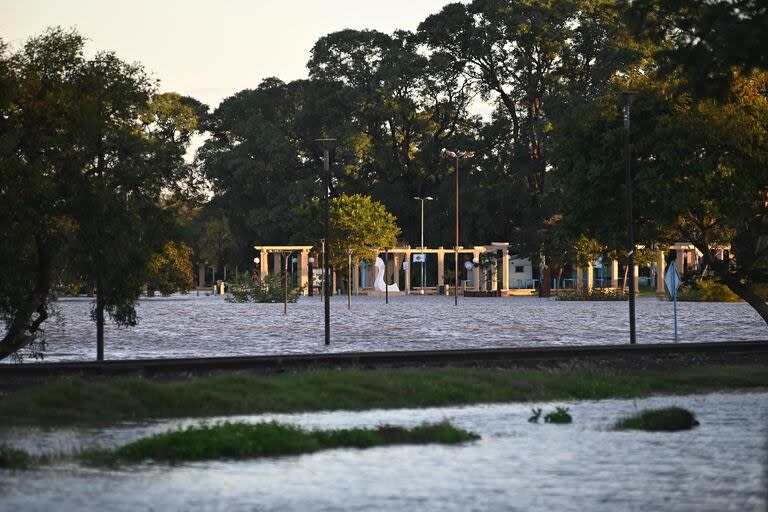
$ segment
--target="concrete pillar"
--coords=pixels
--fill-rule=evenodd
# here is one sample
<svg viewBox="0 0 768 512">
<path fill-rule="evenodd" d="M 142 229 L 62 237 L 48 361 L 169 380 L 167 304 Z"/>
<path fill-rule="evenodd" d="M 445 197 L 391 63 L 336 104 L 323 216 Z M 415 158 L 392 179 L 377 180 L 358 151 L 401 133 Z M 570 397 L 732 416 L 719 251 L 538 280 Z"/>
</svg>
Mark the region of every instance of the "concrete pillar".
<svg viewBox="0 0 768 512">
<path fill-rule="evenodd" d="M 682 277 L 684 270 L 684 260 L 685 254 L 683 250 L 677 248 L 676 253 L 675 264 L 678 274 Z"/>
<path fill-rule="evenodd" d="M 611 261 L 611 287 L 615 289 L 619 288 L 619 262 L 615 259 Z"/>
<path fill-rule="evenodd" d="M 352 279 L 353 281 L 352 286 L 352 290 L 355 295 L 359 295 L 360 273 L 360 265 L 353 263 L 352 274 Z"/>
<path fill-rule="evenodd" d="M 501 261 L 501 269 L 502 283 L 501 290 L 504 291 L 509 290 L 509 279 L 510 259 L 508 249 L 503 249 L 503 253 Z"/>
<path fill-rule="evenodd" d="M 587 290 L 592 290 L 594 286 L 594 269 L 592 265 L 592 262 L 585 267 L 585 269 L 587 276 Z"/>
<path fill-rule="evenodd" d="M 583 271 L 582 267 L 578 266 L 576 268 L 576 288 L 579 289 L 583 288 Z"/>
<path fill-rule="evenodd" d="M 405 290 L 406 294 L 410 294 L 411 284 L 411 254 L 409 250 L 404 253 L 404 261 L 407 262 L 407 268 L 405 271 Z"/>
<path fill-rule="evenodd" d="M 275 274 L 280 274 L 282 270 L 282 261 L 281 254 L 278 252 L 274 252 L 273 254 L 272 252 L 273 263 L 273 267 Z"/>
<path fill-rule="evenodd" d="M 445 257 L 445 253 L 442 246 L 438 249 L 437 256 L 437 284 L 439 288 L 445 285 L 444 274 L 444 268 L 445 266 L 444 261 Z"/>
<path fill-rule="evenodd" d="M 658 251 L 656 269 L 656 293 L 664 293 L 665 291 L 664 275 L 665 271 L 664 266 L 665 260 L 664 255 L 664 251 Z"/>
<path fill-rule="evenodd" d="M 472 273 L 473 273 L 474 290 L 479 290 L 480 280 L 480 269 L 478 265 L 477 267 L 473 267 Z M 480 252 L 476 250 L 473 250 L 472 255 L 472 261 L 479 258 Z"/>
<path fill-rule="evenodd" d="M 269 273 L 268 268 L 268 252 L 262 251 L 260 258 L 260 262 L 259 264 L 260 268 L 259 272 L 260 274 L 260 278 L 263 279 L 267 277 Z"/>
<path fill-rule="evenodd" d="M 308 272 L 308 254 L 305 250 L 300 253 L 299 264 L 299 271 L 300 279 L 299 284 L 302 289 L 302 293 L 306 295 L 308 292 L 309 279 Z"/>
<path fill-rule="evenodd" d="M 199 265 L 198 278 L 198 287 L 204 287 L 205 285 L 205 267 L 204 263 Z"/>
</svg>

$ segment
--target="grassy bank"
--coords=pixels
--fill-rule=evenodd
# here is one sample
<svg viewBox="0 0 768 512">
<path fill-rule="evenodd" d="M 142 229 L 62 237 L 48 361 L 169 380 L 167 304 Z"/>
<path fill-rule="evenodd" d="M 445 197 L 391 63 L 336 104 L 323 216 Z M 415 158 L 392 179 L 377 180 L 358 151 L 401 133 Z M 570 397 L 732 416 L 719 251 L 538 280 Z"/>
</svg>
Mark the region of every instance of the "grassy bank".
<svg viewBox="0 0 768 512">
<path fill-rule="evenodd" d="M 93 451 L 84 453 L 82 457 L 85 461 L 94 463 L 139 462 L 147 460 L 170 462 L 221 459 L 241 459 L 310 453 L 322 450 L 338 448 L 367 448 L 379 446 L 402 444 L 456 444 L 480 439 L 476 434 L 456 428 L 446 422 L 435 424 L 425 424 L 409 429 L 397 426 L 381 426 L 377 428 L 361 428 L 307 431 L 295 426 L 269 422 L 253 424 L 227 422 L 214 425 L 204 425 L 156 435 L 139 440 L 111 451 Z"/>
<path fill-rule="evenodd" d="M 266 377 L 246 375 L 228 375 L 165 383 L 142 379 L 91 380 L 65 379 L 0 397 L 0 424 L 70 424 L 105 423 L 152 418 L 327 410 L 441 406 L 479 403 L 543 401 L 569 399 L 633 398 L 656 394 L 681 394 L 725 390 L 768 389 L 768 366 L 740 366 L 736 367 L 704 367 L 671 372 L 647 372 L 631 375 L 480 369 L 445 368 L 441 369 L 329 370 Z"/>
</svg>

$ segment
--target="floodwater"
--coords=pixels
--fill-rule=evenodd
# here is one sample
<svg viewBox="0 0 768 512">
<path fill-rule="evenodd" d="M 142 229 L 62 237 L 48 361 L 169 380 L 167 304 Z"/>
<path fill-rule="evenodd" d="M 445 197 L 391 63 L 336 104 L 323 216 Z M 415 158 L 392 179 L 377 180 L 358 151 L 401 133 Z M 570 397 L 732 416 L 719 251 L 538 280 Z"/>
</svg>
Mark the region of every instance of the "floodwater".
<svg viewBox="0 0 768 512">
<path fill-rule="evenodd" d="M 409 426 L 446 419 L 481 435 L 481 440 L 458 446 L 432 445 L 330 450 L 307 455 L 239 461 L 201 462 L 170 465 L 148 463 L 134 467 L 90 468 L 68 461 L 28 471 L 0 470 L 0 511 L 158 510 L 257 511 L 414 510 L 466 511 L 476 510 L 639 511 L 762 511 L 766 509 L 768 446 L 768 392 L 616 400 L 490 405 L 462 407 L 248 416 L 229 418 L 252 422 L 275 419 L 309 428 L 333 428 L 393 424 Z M 0 429 L 0 441 L 38 453 L 65 453 L 91 446 L 113 447 L 149 434 L 199 422 L 189 419 L 101 428 L 46 429 L 35 428 Z M 681 405 L 694 412 L 702 425 L 690 431 L 671 433 L 622 432 L 610 430 L 616 420 L 641 408 Z M 531 424 L 526 421 L 534 404 L 550 411 L 556 406 L 568 406 L 575 421 L 569 425 Z"/>
<path fill-rule="evenodd" d="M 191 295 L 142 299 L 138 308 L 139 324 L 131 329 L 107 325 L 105 331 L 105 358 L 110 359 L 192 357 L 331 352 L 450 349 L 628 343 L 628 306 L 626 302 L 569 302 L 533 297 L 461 298 L 455 307 L 453 297 L 425 296 L 392 296 L 386 305 L 384 297 L 352 296 L 352 309 L 348 310 L 346 296 L 334 296 L 331 301 L 331 346 L 323 345 L 323 304 L 319 297 L 301 298 L 297 304 L 288 304 L 288 315 L 283 315 L 283 304 L 226 303 L 221 296 Z M 678 303 L 680 342 L 761 340 L 768 339 L 768 327 L 747 303 Z M 49 321 L 46 330 L 48 345 L 46 361 L 95 359 L 95 326 L 90 317 L 91 299 L 62 299 L 56 303 L 62 322 Z M 673 342 L 673 303 L 655 298 L 638 298 L 637 303 L 637 338 L 639 343 Z"/>
</svg>

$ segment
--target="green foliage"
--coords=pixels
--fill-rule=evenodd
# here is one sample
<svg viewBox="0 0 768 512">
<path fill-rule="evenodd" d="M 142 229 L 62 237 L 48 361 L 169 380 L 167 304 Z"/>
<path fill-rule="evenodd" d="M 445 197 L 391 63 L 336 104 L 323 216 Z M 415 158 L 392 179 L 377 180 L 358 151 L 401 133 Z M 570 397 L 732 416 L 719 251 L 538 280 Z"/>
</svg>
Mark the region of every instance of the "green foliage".
<svg viewBox="0 0 768 512">
<path fill-rule="evenodd" d="M 310 453 L 321 450 L 347 447 L 362 448 L 399 444 L 457 444 L 479 439 L 479 435 L 453 427 L 450 423 L 424 424 L 411 429 L 396 426 L 384 425 L 374 429 L 364 428 L 307 431 L 295 426 L 273 422 L 252 424 L 223 422 L 213 425 L 192 426 L 182 430 L 156 435 L 130 443 L 115 450 L 111 454 L 100 452 L 85 454 L 85 459 L 103 463 L 111 457 L 114 461 L 135 462 L 149 460 L 173 462 L 182 461 L 221 459 L 239 459 Z"/>
<path fill-rule="evenodd" d="M 622 301 L 627 300 L 627 294 L 624 290 L 595 288 L 589 289 L 582 287 L 583 288 L 565 289 L 559 289 L 554 300 L 563 301 Z"/>
<path fill-rule="evenodd" d="M 365 261 L 372 263 L 376 255 L 375 250 L 381 251 L 385 247 L 392 247 L 396 245 L 400 230 L 397 224 L 397 220 L 380 202 L 374 201 L 368 196 L 355 194 L 350 196 L 342 195 L 331 200 L 329 206 L 329 225 L 332 237 L 331 246 L 331 265 L 337 269 L 346 269 L 348 264 L 347 249 L 352 249 L 352 263 L 356 264 Z M 316 201 L 303 206 L 296 215 L 303 230 L 297 230 L 294 240 L 305 243 L 311 240 L 315 248 L 319 248 L 323 232 L 323 205 Z"/>
<path fill-rule="evenodd" d="M 533 408 L 532 411 L 532 415 L 528 418 L 528 422 L 533 423 L 538 423 L 540 417 L 542 412 L 542 408 Z"/>
<path fill-rule="evenodd" d="M 546 414 L 544 418 L 546 423 L 564 424 L 568 424 L 572 422 L 572 417 L 569 413 L 569 408 L 565 407 L 561 407 L 557 406 L 555 411 Z"/>
<path fill-rule="evenodd" d="M 615 428 L 623 430 L 628 429 L 652 431 L 672 431 L 689 430 L 699 425 L 693 413 L 685 409 L 677 407 L 667 407 L 667 408 L 644 410 L 632 416 L 621 419 L 616 423 Z"/>
<path fill-rule="evenodd" d="M 653 394 L 688 394 L 724 390 L 768 388 L 768 368 L 762 366 L 693 368 L 679 371 L 629 373 L 625 374 L 477 369 L 457 368 L 317 371 L 271 376 L 225 375 L 174 382 L 156 382 L 140 378 L 100 380 L 62 379 L 33 388 L 0 396 L 0 424 L 86 424 L 161 418 L 333 410 L 362 410 L 380 408 L 426 407 L 480 403 L 517 402 L 641 397 Z"/>
<path fill-rule="evenodd" d="M 84 57 L 84 38 L 74 31 L 53 28 L 30 40 L 15 53 L 0 52 L 0 159 L 2 200 L 0 204 L 0 257 L 13 271 L 0 284 L 0 315 L 5 325 L 5 335 L 0 342 L 0 360 L 35 341 L 43 322 L 48 318 L 48 303 L 59 284 L 82 283 L 96 291 L 97 299 L 93 314 L 100 322 L 106 312 L 120 325 L 133 325 L 136 321 L 135 304 L 147 281 L 148 264 L 153 252 L 160 251 L 172 234 L 173 218 L 165 206 L 173 199 L 184 198 L 192 183 L 192 169 L 182 160 L 195 125 L 188 109 L 173 107 L 194 102 L 176 95 L 157 95 L 154 83 L 140 65 L 125 63 L 112 53 L 99 52 L 92 61 Z"/>
<path fill-rule="evenodd" d="M 12 448 L 4 444 L 0 444 L 0 469 L 25 469 L 29 468 L 32 462 L 32 458 L 24 451 Z"/>
<path fill-rule="evenodd" d="M 182 242 L 171 242 L 165 244 L 162 252 L 153 254 L 149 262 L 148 279 L 147 286 L 152 294 L 155 289 L 165 296 L 176 292 L 187 293 L 194 285 L 194 275 L 191 262 L 192 254 L 191 248 Z"/>
<path fill-rule="evenodd" d="M 687 285 L 679 288 L 677 296 L 677 301 L 704 302 L 737 302 L 743 300 L 725 286 L 712 280 L 705 280 L 703 281 L 693 281 Z"/>
<path fill-rule="evenodd" d="M 279 274 L 269 274 L 265 278 L 254 281 L 245 276 L 230 283 L 228 293 L 225 298 L 226 302 L 241 303 L 247 302 L 268 303 L 283 303 L 285 299 L 285 290 L 283 277 Z M 289 288 L 287 299 L 289 303 L 296 303 L 301 294 L 301 288 Z"/>
</svg>

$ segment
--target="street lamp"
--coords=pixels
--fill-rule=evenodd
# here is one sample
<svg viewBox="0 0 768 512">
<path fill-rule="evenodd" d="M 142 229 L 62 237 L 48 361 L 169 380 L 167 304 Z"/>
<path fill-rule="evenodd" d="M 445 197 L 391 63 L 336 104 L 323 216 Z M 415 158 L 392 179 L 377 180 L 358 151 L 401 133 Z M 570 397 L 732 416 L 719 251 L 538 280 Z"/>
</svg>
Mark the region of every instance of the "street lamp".
<svg viewBox="0 0 768 512">
<path fill-rule="evenodd" d="M 425 295 L 425 272 L 426 256 L 424 252 L 424 200 L 431 201 L 434 199 L 430 196 L 424 197 L 419 197 L 417 196 L 413 198 L 421 202 L 421 252 L 422 256 L 421 266 L 422 270 L 421 275 L 421 289 L 420 294 Z"/>
<path fill-rule="evenodd" d="M 459 273 L 458 269 L 459 225 L 459 159 L 464 158 L 469 158 L 473 156 L 475 152 L 467 151 L 450 151 L 443 147 L 442 152 L 448 156 L 456 159 L 455 180 L 456 187 L 455 196 L 455 229 L 456 233 L 455 248 L 455 271 L 454 275 L 456 280 L 454 288 L 455 304 L 457 307 L 458 303 L 458 283 Z"/>
<path fill-rule="evenodd" d="M 330 145 L 337 139 L 328 138 L 316 139 L 322 144 L 323 150 L 323 159 L 324 207 L 324 222 L 325 240 L 328 244 L 328 254 L 323 254 L 323 268 L 324 306 L 325 345 L 330 345 L 330 290 L 329 281 L 330 269 L 329 265 L 330 253 L 329 212 L 330 169 L 329 156 Z"/>
<path fill-rule="evenodd" d="M 625 136 L 625 142 L 624 147 L 626 170 L 626 189 L 627 211 L 627 230 L 628 238 L 627 242 L 629 289 L 629 312 L 630 334 L 630 344 L 636 344 L 635 311 L 635 292 L 634 265 L 634 252 L 635 250 L 633 228 L 632 199 L 632 181 L 630 161 L 630 106 L 637 92 L 621 92 L 620 95 L 622 100 L 623 112 L 623 120 Z"/>
<path fill-rule="evenodd" d="M 385 303 L 388 304 L 388 291 L 389 285 L 387 275 L 388 265 L 389 257 L 388 259 L 389 248 L 385 246 L 385 262 L 384 266 L 383 273 L 385 288 Z"/>
</svg>

